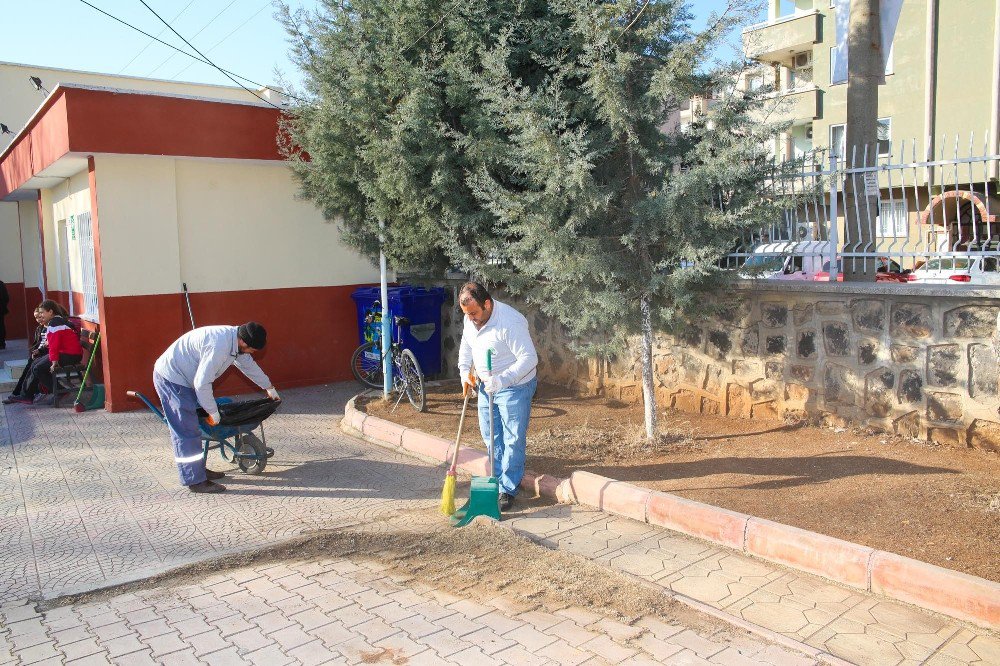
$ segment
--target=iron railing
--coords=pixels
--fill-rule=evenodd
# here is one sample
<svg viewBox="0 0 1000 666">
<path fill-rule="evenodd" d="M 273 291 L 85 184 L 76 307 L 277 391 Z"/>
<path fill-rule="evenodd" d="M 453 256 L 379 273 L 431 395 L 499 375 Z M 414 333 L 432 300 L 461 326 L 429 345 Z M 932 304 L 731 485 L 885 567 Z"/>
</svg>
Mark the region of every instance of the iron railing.
<svg viewBox="0 0 1000 666">
<path fill-rule="evenodd" d="M 772 224 L 747 232 L 725 260 L 725 267 L 741 269 L 741 275 L 779 279 L 806 279 L 829 280 L 828 267 L 835 264 L 845 273 L 893 281 L 922 281 L 932 269 L 950 277 L 949 271 L 972 274 L 972 279 L 950 278 L 957 281 L 1000 284 L 1000 220 L 996 219 L 1000 206 L 997 177 L 1000 170 L 1000 155 L 991 152 L 988 138 L 980 151 L 973 137 L 965 147 L 956 136 L 954 142 L 941 140 L 935 156 L 920 158 L 916 142 L 902 142 L 895 148 L 888 143 L 851 150 L 846 160 L 836 155 L 815 154 L 804 160 L 801 167 L 770 182 L 767 196 L 781 197 L 793 203 Z"/>
</svg>

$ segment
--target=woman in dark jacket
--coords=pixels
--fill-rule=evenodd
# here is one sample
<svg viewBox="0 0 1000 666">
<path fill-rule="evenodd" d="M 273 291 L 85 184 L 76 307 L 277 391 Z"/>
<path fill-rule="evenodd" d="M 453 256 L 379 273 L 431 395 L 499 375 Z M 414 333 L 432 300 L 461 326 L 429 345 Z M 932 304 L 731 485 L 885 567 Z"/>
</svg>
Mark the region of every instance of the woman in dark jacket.
<svg viewBox="0 0 1000 666">
<path fill-rule="evenodd" d="M 79 337 L 79 331 L 70 324 L 64 308 L 54 301 L 45 300 L 36 308 L 41 320 L 46 326 L 47 353 L 39 356 L 32 362 L 26 374 L 28 375 L 19 392 L 13 394 L 4 400 L 4 404 L 20 403 L 31 404 L 42 386 L 51 386 L 53 369 L 61 365 L 65 366 L 78 364 L 82 360 L 83 352 Z"/>
<path fill-rule="evenodd" d="M 29 373 L 28 372 L 31 363 L 40 356 L 47 355 L 47 347 L 46 334 L 47 326 L 43 323 L 41 312 L 36 308 L 34 315 L 36 321 L 38 325 L 34 333 L 31 346 L 29 349 L 28 367 L 24 368 L 13 390 L 11 395 L 16 395 L 20 393 Z"/>
</svg>

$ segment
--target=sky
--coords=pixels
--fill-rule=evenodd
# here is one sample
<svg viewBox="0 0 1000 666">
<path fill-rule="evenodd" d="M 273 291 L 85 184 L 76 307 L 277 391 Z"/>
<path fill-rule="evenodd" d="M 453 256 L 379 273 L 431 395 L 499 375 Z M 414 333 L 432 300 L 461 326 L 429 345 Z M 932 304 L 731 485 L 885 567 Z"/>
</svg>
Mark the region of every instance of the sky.
<svg viewBox="0 0 1000 666">
<path fill-rule="evenodd" d="M 81 0 L 0 0 L 0 23 L 3 27 L 3 37 L 0 41 L 0 61 L 133 76 L 231 85 L 230 81 L 217 70 L 170 49 L 96 11 Z M 284 30 L 275 17 L 274 0 L 145 0 L 149 5 L 218 66 L 262 84 L 277 84 L 279 72 L 294 85 L 300 82 L 300 76 L 288 57 L 288 44 Z M 91 4 L 167 42 L 190 50 L 138 0 L 86 0 Z M 699 25 L 725 5 L 725 0 L 691 0 Z M 287 0 L 292 7 L 316 8 L 321 0 Z M 732 49 L 723 49 L 721 53 L 732 56 Z"/>
</svg>

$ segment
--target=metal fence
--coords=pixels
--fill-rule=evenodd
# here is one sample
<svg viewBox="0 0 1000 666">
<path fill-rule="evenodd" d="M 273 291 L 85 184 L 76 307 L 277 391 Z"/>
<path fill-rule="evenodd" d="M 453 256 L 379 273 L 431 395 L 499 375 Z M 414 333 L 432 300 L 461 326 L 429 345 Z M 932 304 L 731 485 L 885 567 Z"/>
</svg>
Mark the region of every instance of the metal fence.
<svg viewBox="0 0 1000 666">
<path fill-rule="evenodd" d="M 853 150 L 843 160 L 837 155 L 813 154 L 770 184 L 771 194 L 792 202 L 771 225 L 748 232 L 726 259 L 726 267 L 740 268 L 742 276 L 773 279 L 830 280 L 829 266 L 837 266 L 838 275 L 860 273 L 871 280 L 905 282 L 1000 284 L 1000 222 L 996 221 L 1000 206 L 997 178 L 1000 167 L 1000 155 L 990 154 L 988 139 L 980 150 L 974 138 L 964 145 L 956 136 L 955 141 L 940 141 L 934 159 L 920 159 L 916 142 L 902 142 L 895 147 L 888 142 Z"/>
</svg>

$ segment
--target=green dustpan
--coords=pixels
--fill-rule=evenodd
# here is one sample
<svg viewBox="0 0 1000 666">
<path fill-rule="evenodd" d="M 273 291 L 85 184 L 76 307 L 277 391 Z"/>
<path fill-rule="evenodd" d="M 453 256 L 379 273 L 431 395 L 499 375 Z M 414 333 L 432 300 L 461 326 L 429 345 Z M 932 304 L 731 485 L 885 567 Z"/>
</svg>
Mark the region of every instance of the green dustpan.
<svg viewBox="0 0 1000 666">
<path fill-rule="evenodd" d="M 458 527 L 465 526 L 478 516 L 484 516 L 498 521 L 501 519 L 499 507 L 499 488 L 497 478 L 493 476 L 486 477 L 480 476 L 473 476 L 471 480 L 469 501 L 452 515 L 451 520 L 453 526 Z M 494 436 L 493 411 L 493 396 L 489 393 L 489 433 L 488 452 L 490 469 L 492 469 L 494 458 L 493 446 Z M 487 370 L 492 373 L 492 350 L 487 351 Z"/>
</svg>

